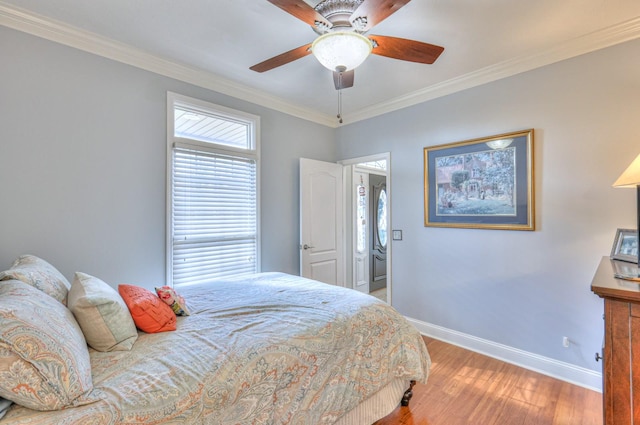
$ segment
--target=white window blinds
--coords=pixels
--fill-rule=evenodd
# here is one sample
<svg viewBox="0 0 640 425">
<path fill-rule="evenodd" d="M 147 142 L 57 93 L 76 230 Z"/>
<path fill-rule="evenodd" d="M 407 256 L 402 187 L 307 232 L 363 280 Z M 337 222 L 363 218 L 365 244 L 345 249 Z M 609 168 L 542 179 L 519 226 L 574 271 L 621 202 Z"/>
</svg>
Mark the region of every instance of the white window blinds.
<svg viewBox="0 0 640 425">
<path fill-rule="evenodd" d="M 257 230 L 256 165 L 254 159 L 175 147 L 173 151 L 173 244 L 173 285 L 195 283 L 228 276 L 256 272 Z"/>
<path fill-rule="evenodd" d="M 233 276 L 258 272 L 260 268 L 259 241 L 259 117 L 206 102 L 168 92 L 168 183 L 167 276 L 173 285 L 193 284 Z"/>
</svg>

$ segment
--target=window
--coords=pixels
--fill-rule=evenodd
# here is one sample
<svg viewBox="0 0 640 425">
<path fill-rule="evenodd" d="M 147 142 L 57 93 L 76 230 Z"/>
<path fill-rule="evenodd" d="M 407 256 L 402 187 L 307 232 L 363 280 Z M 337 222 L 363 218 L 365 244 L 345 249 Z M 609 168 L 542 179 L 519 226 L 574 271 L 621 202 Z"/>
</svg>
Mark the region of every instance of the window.
<svg viewBox="0 0 640 425">
<path fill-rule="evenodd" d="M 360 177 L 361 182 L 357 187 L 358 196 L 357 207 L 357 221 L 356 225 L 357 231 L 357 252 L 361 254 L 366 252 L 368 250 L 367 241 L 367 202 L 368 204 L 367 190 L 362 181 L 362 177 Z"/>
<path fill-rule="evenodd" d="M 378 200 L 377 205 L 377 234 L 380 245 L 385 250 L 387 246 L 387 201 L 386 188 L 383 187 L 380 191 Z"/>
<path fill-rule="evenodd" d="M 258 190 L 258 139 L 259 117 L 170 93 L 168 97 L 168 136 L 169 186 L 168 207 L 169 212 L 167 276 L 174 285 L 191 284 L 230 276 L 253 273 L 259 271 Z"/>
<path fill-rule="evenodd" d="M 359 169 L 360 168 L 366 168 L 374 170 L 382 170 L 386 171 L 386 160 L 376 160 L 358 164 Z"/>
</svg>

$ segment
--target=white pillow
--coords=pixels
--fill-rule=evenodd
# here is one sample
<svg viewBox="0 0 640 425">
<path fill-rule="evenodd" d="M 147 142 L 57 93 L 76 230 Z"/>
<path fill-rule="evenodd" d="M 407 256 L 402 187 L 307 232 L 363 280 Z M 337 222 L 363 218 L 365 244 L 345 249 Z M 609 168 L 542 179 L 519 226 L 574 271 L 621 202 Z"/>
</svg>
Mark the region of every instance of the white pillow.
<svg viewBox="0 0 640 425">
<path fill-rule="evenodd" d="M 137 339 L 138 335 L 135 324 L 125 303 L 117 291 L 102 280 L 84 273 L 77 272 L 68 295 L 68 308 L 72 311 L 82 330 L 89 346 L 99 351 L 123 351 L 130 350 Z"/>
</svg>

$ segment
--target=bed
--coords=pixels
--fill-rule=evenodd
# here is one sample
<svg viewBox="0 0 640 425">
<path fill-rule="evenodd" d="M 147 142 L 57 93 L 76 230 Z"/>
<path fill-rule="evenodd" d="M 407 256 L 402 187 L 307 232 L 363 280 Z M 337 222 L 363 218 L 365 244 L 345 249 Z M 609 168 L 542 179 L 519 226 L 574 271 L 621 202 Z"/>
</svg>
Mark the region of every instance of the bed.
<svg viewBox="0 0 640 425">
<path fill-rule="evenodd" d="M 0 425 L 49 424 L 324 424 L 357 425 L 370 424 L 390 413 L 396 407 L 413 382 L 426 382 L 430 366 L 430 358 L 420 334 L 392 307 L 374 297 L 351 290 L 281 273 L 262 273 L 254 275 L 178 288 L 190 308 L 190 316 L 176 317 L 176 331 L 155 333 L 139 332 L 130 350 L 105 352 L 87 348 L 91 371 L 91 383 L 74 402 L 57 410 L 38 411 L 14 403 L 1 421 Z M 23 292 L 22 286 L 11 283 Z"/>
</svg>

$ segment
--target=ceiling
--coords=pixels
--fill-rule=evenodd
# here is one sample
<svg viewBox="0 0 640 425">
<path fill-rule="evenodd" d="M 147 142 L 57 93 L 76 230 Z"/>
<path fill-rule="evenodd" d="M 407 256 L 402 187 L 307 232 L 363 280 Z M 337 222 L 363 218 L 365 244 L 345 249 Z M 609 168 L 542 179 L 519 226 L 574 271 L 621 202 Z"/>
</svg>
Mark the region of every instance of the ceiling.
<svg viewBox="0 0 640 425">
<path fill-rule="evenodd" d="M 264 0 L 0 0 L 0 24 L 211 89 L 326 125 L 337 126 L 338 92 L 333 88 L 332 74 L 311 55 L 264 73 L 252 72 L 248 67 L 271 57 L 313 41 L 316 35 L 308 25 Z M 414 0 L 369 31 L 374 34 L 406 38 L 443 46 L 445 51 L 433 65 L 418 64 L 372 55 L 355 72 L 355 86 L 342 91 L 343 115 L 345 124 L 374 116 L 605 47 L 640 37 L 640 0 Z M 319 0 L 306 0 L 313 7 Z"/>
</svg>

